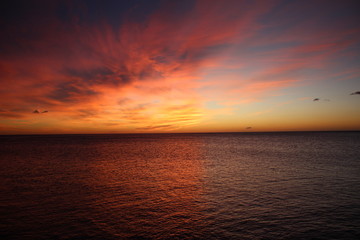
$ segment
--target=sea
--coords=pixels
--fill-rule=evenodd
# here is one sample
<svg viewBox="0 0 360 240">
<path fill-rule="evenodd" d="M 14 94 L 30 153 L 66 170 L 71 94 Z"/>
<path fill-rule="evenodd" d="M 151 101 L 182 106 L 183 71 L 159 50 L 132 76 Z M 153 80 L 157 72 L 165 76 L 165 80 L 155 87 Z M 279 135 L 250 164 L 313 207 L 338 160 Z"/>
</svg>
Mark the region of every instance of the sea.
<svg viewBox="0 0 360 240">
<path fill-rule="evenodd" d="M 28 240 L 57 239 L 205 239 L 360 239 L 360 132 L 283 132 L 276 133 L 127 134 L 91 135 L 34 135 L 0 136 L 0 239 Z"/>
</svg>

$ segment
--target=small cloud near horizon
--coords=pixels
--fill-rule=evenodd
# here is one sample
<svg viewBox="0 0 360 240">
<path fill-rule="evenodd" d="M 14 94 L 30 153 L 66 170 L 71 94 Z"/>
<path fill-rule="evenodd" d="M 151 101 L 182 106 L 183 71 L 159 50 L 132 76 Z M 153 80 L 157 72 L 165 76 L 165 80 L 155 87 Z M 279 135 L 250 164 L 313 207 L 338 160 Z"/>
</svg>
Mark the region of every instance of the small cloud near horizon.
<svg viewBox="0 0 360 240">
<path fill-rule="evenodd" d="M 313 100 L 314 102 L 319 101 L 323 101 L 330 102 L 331 100 L 330 99 L 326 99 L 314 98 Z"/>
<path fill-rule="evenodd" d="M 351 95 L 360 95 L 360 91 L 357 91 L 350 94 Z"/>
<path fill-rule="evenodd" d="M 41 111 L 41 112 L 37 109 L 36 109 L 32 112 L 35 114 L 39 114 L 48 113 L 48 110 Z"/>
</svg>

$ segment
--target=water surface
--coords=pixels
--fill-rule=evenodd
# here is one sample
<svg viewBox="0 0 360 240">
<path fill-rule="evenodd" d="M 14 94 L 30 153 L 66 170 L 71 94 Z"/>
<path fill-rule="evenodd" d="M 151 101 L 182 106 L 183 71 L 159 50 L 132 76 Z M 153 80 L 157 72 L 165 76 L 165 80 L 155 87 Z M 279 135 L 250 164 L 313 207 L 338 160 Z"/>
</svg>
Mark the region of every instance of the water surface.
<svg viewBox="0 0 360 240">
<path fill-rule="evenodd" d="M 78 135 L 11 136 L 0 136 L 1 183 L 0 208 L 0 236 L 4 239 L 356 239 L 360 238 L 360 132 L 323 132 L 319 133 L 260 133 L 190 134 Z"/>
</svg>

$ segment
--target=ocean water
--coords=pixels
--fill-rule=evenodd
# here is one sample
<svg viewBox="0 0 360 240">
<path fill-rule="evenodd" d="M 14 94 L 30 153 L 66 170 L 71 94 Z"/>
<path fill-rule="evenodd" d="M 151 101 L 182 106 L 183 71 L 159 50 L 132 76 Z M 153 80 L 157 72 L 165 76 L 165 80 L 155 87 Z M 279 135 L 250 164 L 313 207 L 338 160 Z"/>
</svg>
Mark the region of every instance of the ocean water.
<svg viewBox="0 0 360 240">
<path fill-rule="evenodd" d="M 0 239 L 163 239 L 360 239 L 360 132 L 306 132 L 302 133 L 243 133 L 195 134 L 74 135 L 14 136 L 0 136 Z"/>
</svg>

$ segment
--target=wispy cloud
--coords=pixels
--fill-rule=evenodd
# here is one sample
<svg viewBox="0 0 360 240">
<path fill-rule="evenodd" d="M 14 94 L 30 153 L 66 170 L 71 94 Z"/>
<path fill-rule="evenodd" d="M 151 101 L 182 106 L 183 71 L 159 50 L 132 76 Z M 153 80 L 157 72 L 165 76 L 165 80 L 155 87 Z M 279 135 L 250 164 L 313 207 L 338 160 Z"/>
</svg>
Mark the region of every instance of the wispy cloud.
<svg viewBox="0 0 360 240">
<path fill-rule="evenodd" d="M 2 33 L 5 37 L 0 39 L 0 109 L 10 109 L 0 113 L 1 119 L 24 119 L 30 124 L 45 120 L 50 124 L 59 124 L 89 127 L 98 124 L 116 130 L 122 124 L 130 129 L 147 130 L 170 130 L 199 124 L 204 118 L 233 111 L 239 105 L 262 101 L 269 97 L 281 95 L 284 89 L 296 87 L 306 82 L 306 71 L 330 69 L 338 56 L 349 57 L 349 49 L 360 40 L 358 27 L 346 18 L 341 16 L 330 18 L 337 8 L 344 8 L 343 4 L 330 4 L 320 19 L 317 10 L 322 2 L 306 3 L 293 2 L 284 4 L 280 1 L 245 1 L 240 0 L 212 1 L 200 0 L 196 1 L 166 1 L 146 6 L 119 3 L 119 12 L 114 15 L 102 15 L 100 10 L 95 14 L 88 5 L 94 2 L 73 3 L 67 2 L 25 3 L 21 9 L 6 9 L 13 17 L 2 16 Z M 209 109 L 205 106 L 208 101 L 216 101 L 221 108 Z M 348 77 L 358 73 L 353 67 L 342 71 Z M 302 18 L 303 12 L 307 12 L 307 19 Z M 48 113 L 43 117 L 32 114 Z M 10 111 L 20 105 L 21 110 Z M 328 73 L 321 76 L 327 76 L 334 73 Z"/>
</svg>

